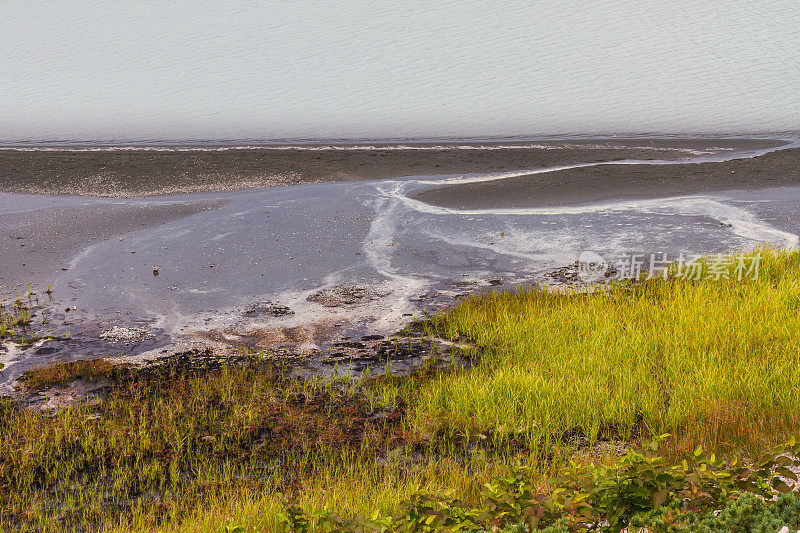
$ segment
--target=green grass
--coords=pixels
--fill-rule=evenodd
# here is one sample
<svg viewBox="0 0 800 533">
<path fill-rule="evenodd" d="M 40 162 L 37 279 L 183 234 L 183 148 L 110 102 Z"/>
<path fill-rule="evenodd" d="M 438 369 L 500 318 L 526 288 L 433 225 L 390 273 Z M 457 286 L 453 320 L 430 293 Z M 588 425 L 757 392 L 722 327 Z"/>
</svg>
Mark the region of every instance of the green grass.
<svg viewBox="0 0 800 533">
<path fill-rule="evenodd" d="M 800 427 L 800 302 L 800 252 L 778 253 L 763 249 L 760 279 L 689 282 L 673 279 L 614 285 L 605 290 L 586 291 L 491 293 L 461 301 L 453 310 L 433 318 L 433 330 L 449 339 L 463 338 L 474 344 L 481 361 L 469 370 L 443 375 L 426 383 L 418 398 L 413 423 L 450 435 L 483 434 L 500 443 L 516 436 L 530 446 L 546 449 L 571 432 L 582 431 L 591 440 L 599 435 L 629 437 L 639 432 L 675 434 L 683 448 L 700 444 L 712 449 L 740 448 L 749 454 L 786 439 Z"/>
<path fill-rule="evenodd" d="M 49 283 L 44 293 L 48 296 L 40 301 L 39 295 L 29 287 L 24 296 L 18 295 L 13 301 L 7 302 L 0 299 L 0 341 L 9 340 L 21 345 L 29 344 L 41 339 L 53 338 L 49 335 L 41 333 L 37 336 L 32 334 L 32 328 L 34 324 L 34 319 L 38 314 L 40 318 L 39 322 L 43 327 L 47 322 L 44 312 L 52 295 L 52 290 Z"/>
<path fill-rule="evenodd" d="M 752 281 L 709 281 L 652 280 L 588 291 L 490 293 L 462 300 L 455 308 L 430 319 L 430 333 L 472 344 L 466 364 L 447 370 L 426 369 L 406 378 L 385 376 L 372 380 L 287 379 L 257 356 L 226 368 L 195 368 L 184 358 L 152 372 L 102 368 L 91 362 L 50 368 L 27 375 L 29 387 L 62 384 L 76 377 L 101 374 L 110 381 L 101 403 L 63 409 L 53 415 L 31 411 L 9 401 L 0 401 L 0 530 L 107 530 L 222 531 L 227 522 L 266 531 L 278 530 L 282 493 L 294 498 L 306 511 L 334 509 L 345 515 L 393 514 L 400 502 L 420 490 L 453 491 L 455 496 L 475 502 L 484 484 L 500 475 L 508 465 L 526 466 L 541 487 L 570 460 L 597 456 L 596 438 L 633 445 L 654 434 L 674 434 L 665 451 L 674 454 L 699 445 L 727 456 L 754 457 L 800 431 L 800 252 L 763 251 L 759 280 Z"/>
<path fill-rule="evenodd" d="M 272 366 L 254 357 L 227 369 L 194 368 L 187 357 L 151 371 L 100 368 L 111 384 L 101 404 L 64 409 L 52 414 L 33 411 L 7 400 L 0 403 L 0 529 L 81 530 L 124 524 L 128 528 L 147 530 L 159 524 L 175 524 L 198 509 L 223 501 L 240 503 L 254 499 L 276 501 L 277 492 L 302 493 L 308 480 L 336 477 L 367 490 L 367 479 L 380 470 L 402 472 L 397 465 L 376 469 L 374 461 L 385 449 L 404 449 L 406 437 L 402 416 L 393 411 L 375 421 L 368 419 L 370 401 L 356 382 L 284 379 Z M 59 365 L 26 376 L 29 384 L 64 383 L 67 376 L 75 378 L 98 374 L 97 363 Z"/>
</svg>

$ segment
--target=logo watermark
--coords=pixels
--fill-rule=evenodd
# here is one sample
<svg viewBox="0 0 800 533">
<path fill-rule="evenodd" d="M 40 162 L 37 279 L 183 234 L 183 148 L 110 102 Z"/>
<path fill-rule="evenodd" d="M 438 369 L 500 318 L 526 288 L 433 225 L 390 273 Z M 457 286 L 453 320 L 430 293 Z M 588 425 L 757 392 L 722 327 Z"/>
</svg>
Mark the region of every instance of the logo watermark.
<svg viewBox="0 0 800 533">
<path fill-rule="evenodd" d="M 682 253 L 678 254 L 656 253 L 649 254 L 639 253 L 620 254 L 607 259 L 593 251 L 582 251 L 577 262 L 577 277 L 585 283 L 594 283 L 606 278 L 621 280 L 667 278 L 671 276 L 678 279 L 694 281 L 707 280 L 758 280 L 761 257 L 759 253 L 703 255 Z"/>
</svg>

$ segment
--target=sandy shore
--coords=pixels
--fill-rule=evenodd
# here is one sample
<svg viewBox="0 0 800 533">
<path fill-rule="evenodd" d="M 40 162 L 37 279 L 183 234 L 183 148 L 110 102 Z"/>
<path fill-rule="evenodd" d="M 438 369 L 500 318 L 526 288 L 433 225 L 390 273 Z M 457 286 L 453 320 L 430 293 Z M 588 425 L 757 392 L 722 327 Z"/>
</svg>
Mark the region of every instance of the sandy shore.
<svg viewBox="0 0 800 533">
<path fill-rule="evenodd" d="M 769 153 L 762 156 L 728 161 L 691 164 L 639 165 L 610 164 L 563 170 L 491 181 L 442 186 L 416 193 L 413 198 L 435 205 L 458 209 L 488 209 L 576 205 L 615 200 L 655 198 L 699 194 L 727 190 L 751 190 L 800 184 L 800 149 L 788 149 Z"/>
<path fill-rule="evenodd" d="M 155 205 L 94 205 L 52 208 L 0 214 L 0 294 L 23 290 L 26 284 L 59 270 L 67 270 L 73 257 L 88 247 L 119 235 L 156 226 L 212 208 L 216 204 L 209 202 L 198 202 L 192 203 L 171 202 Z"/>
<path fill-rule="evenodd" d="M 462 143 L 457 145 L 419 144 L 404 148 L 385 145 L 289 148 L 147 149 L 7 149 L 0 152 L 0 192 L 125 197 L 209 191 L 218 192 L 253 187 L 311 182 L 358 181 L 412 175 L 497 172 L 624 159 L 663 160 L 685 159 L 700 153 L 729 154 L 739 150 L 758 150 L 785 144 L 781 141 L 756 139 L 597 139 L 593 140 L 525 143 Z M 415 194 L 415 198 L 434 205 L 470 209 L 576 204 L 613 199 L 659 197 L 697 193 L 712 190 L 763 187 L 800 183 L 800 150 L 780 150 L 757 158 L 717 163 L 669 165 L 603 165 L 472 184 L 438 186 Z M 0 294 L 7 296 L 25 289 L 28 284 L 54 280 L 80 252 L 118 236 L 163 225 L 215 206 L 209 200 L 191 196 L 185 198 L 113 201 L 89 198 L 84 199 L 32 197 L 33 207 L 22 208 L 13 195 L 0 199 Z M 319 229 L 307 228 L 302 225 L 279 231 L 281 247 L 278 257 L 309 257 L 305 269 L 313 270 L 319 245 L 306 253 L 298 248 L 297 231 L 307 237 Z M 354 229 L 340 229 L 343 235 L 367 232 L 359 222 Z M 276 247 L 254 254 L 258 257 L 274 257 Z M 363 208 L 354 203 L 346 210 L 353 215 Z M 228 232 L 239 235 L 242 226 L 234 225 Z M 277 190 L 269 193 L 270 201 L 277 200 Z M 341 214 L 331 214 L 331 221 L 340 221 Z M 335 267 L 345 268 L 348 261 L 341 260 Z M 344 242 L 331 248 L 342 249 Z"/>
<path fill-rule="evenodd" d="M 509 288 L 531 283 L 560 266 L 572 263 L 581 251 L 592 250 L 608 258 L 628 252 L 710 254 L 750 248 L 759 243 L 796 247 L 800 228 L 800 187 L 774 188 L 799 182 L 800 150 L 783 150 L 748 159 L 748 151 L 776 146 L 774 141 L 671 141 L 649 148 L 640 139 L 637 146 L 505 148 L 393 148 L 185 151 L 10 151 L 15 158 L 29 158 L 29 166 L 18 164 L 15 171 L 48 195 L 0 194 L 0 298 L 12 298 L 30 285 L 39 292 L 52 283 L 52 299 L 46 309 L 48 331 L 64 337 L 40 352 L 38 346 L 0 356 L 15 371 L 64 356 L 149 357 L 198 342 L 231 347 L 245 345 L 260 348 L 288 345 L 307 351 L 398 331 L 412 318 L 450 304 L 465 293 L 497 286 Z M 346 169 L 363 180 L 226 192 L 246 186 L 235 165 L 256 161 L 256 153 L 297 167 L 303 165 L 329 180 L 340 179 L 332 171 Z M 642 164 L 601 163 L 590 167 L 467 184 L 443 177 L 365 182 L 366 176 L 421 174 L 447 159 L 449 167 L 438 173 L 542 168 L 623 157 L 662 161 Z M 90 189 L 100 195 L 153 195 L 168 188 L 214 186 L 221 192 L 158 198 L 94 198 L 52 194 L 78 186 L 81 168 L 96 168 L 100 160 L 131 173 L 114 188 L 98 180 Z M 513 210 L 524 205 L 559 205 L 639 197 L 659 197 L 656 201 L 628 202 L 623 208 Z M 191 174 L 176 171 L 190 162 L 198 172 L 205 157 L 220 171 L 219 183 L 191 183 Z M 414 196 L 432 203 L 487 209 L 477 214 L 438 208 L 409 198 Z M 707 197 L 667 199 L 663 196 L 759 187 Z M 52 166 L 53 175 L 37 182 L 32 167 Z M 55 162 L 77 157 L 85 165 L 59 169 Z M 129 158 L 152 158 L 152 164 L 141 167 L 124 163 Z M 684 163 L 701 153 L 714 163 Z M 142 169 L 161 169 L 161 184 Z M 664 159 L 680 159 L 683 164 L 663 164 Z M 317 174 L 297 174 L 298 179 L 311 179 Z M 17 178 L 0 183 L 21 186 Z M 334 306 L 330 295 L 345 298 Z"/>
<path fill-rule="evenodd" d="M 314 182 L 373 180 L 418 175 L 504 172 L 586 162 L 632 159 L 681 159 L 700 152 L 767 148 L 782 145 L 781 141 L 754 139 L 587 139 L 589 140 L 421 144 L 397 146 L 381 144 L 328 147 L 260 148 L 205 147 L 195 149 L 167 148 L 145 149 L 0 149 L 0 192 L 127 197 L 219 191 Z"/>
</svg>

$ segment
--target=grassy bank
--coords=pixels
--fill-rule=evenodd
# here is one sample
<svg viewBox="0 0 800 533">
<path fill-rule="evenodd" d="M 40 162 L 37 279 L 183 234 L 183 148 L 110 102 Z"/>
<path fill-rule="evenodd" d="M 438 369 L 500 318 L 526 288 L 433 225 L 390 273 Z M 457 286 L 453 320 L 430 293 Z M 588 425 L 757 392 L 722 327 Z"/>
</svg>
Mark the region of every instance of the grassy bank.
<svg viewBox="0 0 800 533">
<path fill-rule="evenodd" d="M 63 366 L 32 372 L 25 381 L 32 390 L 61 385 L 75 378 L 105 380 L 101 401 L 48 413 L 35 412 L 10 401 L 0 401 L 0 530 L 116 530 L 222 531 L 227 523 L 263 532 L 282 529 L 288 499 L 309 515 L 327 508 L 341 515 L 386 516 L 397 513 L 402 501 L 419 497 L 419 490 L 445 492 L 479 507 L 485 500 L 485 483 L 505 478 L 509 466 L 523 472 L 531 490 L 548 492 L 548 479 L 564 473 L 569 461 L 610 463 L 623 448 L 636 449 L 653 435 L 672 433 L 660 449 L 666 461 L 678 460 L 682 452 L 701 446 L 725 457 L 754 458 L 800 430 L 800 252 L 764 252 L 758 280 L 651 280 L 594 291 L 490 293 L 469 298 L 429 322 L 430 333 L 474 346 L 454 368 L 440 371 L 435 363 L 409 377 L 327 381 L 290 379 L 255 353 L 220 366 L 202 354 L 190 353 L 158 368 L 139 371 L 95 363 Z"/>
<path fill-rule="evenodd" d="M 501 443 L 516 436 L 532 446 L 549 447 L 571 432 L 582 432 L 591 440 L 602 435 L 628 437 L 644 432 L 676 434 L 680 448 L 700 444 L 713 449 L 754 452 L 797 431 L 800 420 L 800 320 L 800 254 L 761 251 L 759 279 L 689 281 L 660 279 L 619 285 L 601 291 L 490 293 L 461 302 L 453 311 L 433 318 L 435 332 L 450 339 L 465 339 L 474 344 L 481 363 L 468 371 L 439 376 L 426 384 L 417 401 L 413 422 L 449 435 L 482 433 Z"/>
</svg>

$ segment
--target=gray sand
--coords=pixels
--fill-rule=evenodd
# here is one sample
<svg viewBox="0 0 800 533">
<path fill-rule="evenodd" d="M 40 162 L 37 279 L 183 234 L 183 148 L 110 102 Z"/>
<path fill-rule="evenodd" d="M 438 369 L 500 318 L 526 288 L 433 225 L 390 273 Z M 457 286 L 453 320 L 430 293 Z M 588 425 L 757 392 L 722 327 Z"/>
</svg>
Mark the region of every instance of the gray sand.
<svg viewBox="0 0 800 533">
<path fill-rule="evenodd" d="M 751 139 L 619 139 L 528 143 L 539 147 L 511 148 L 495 143 L 480 143 L 482 150 L 469 143 L 446 147 L 419 144 L 409 151 L 380 145 L 367 149 L 297 149 L 145 150 L 0 150 L 0 191 L 107 196 L 148 196 L 170 192 L 222 191 L 277 184 L 286 185 L 311 181 L 363 180 L 410 175 L 496 172 L 629 158 L 650 159 L 684 159 L 699 151 L 753 150 L 782 145 L 782 141 Z M 689 194 L 708 190 L 774 186 L 800 182 L 800 150 L 783 150 L 753 159 L 686 165 L 604 165 L 480 183 L 442 186 L 416 193 L 414 198 L 438 205 L 462 208 L 488 208 L 583 203 L 606 199 L 638 198 Z M 15 202 L 12 195 L 0 203 L 0 295 L 22 291 L 28 283 L 53 280 L 77 255 L 91 246 L 137 230 L 156 227 L 215 206 L 213 200 L 190 197 L 176 201 L 127 200 L 122 204 L 92 198 L 58 200 L 58 207 L 48 207 L 45 197 L 35 196 L 35 206 L 21 210 L 12 208 Z"/>
<path fill-rule="evenodd" d="M 414 198 L 430 204 L 457 209 L 487 209 L 577 205 L 612 200 L 654 198 L 698 194 L 726 190 L 749 190 L 800 184 L 800 149 L 788 149 L 769 153 L 762 156 L 728 161 L 691 164 L 637 165 L 610 164 L 521 176 L 502 180 L 441 186 L 414 194 Z"/>
<path fill-rule="evenodd" d="M 800 186 L 784 187 L 798 181 L 798 150 L 778 152 L 746 160 L 751 151 L 711 150 L 707 164 L 602 164 L 576 170 L 454 186 L 461 178 L 448 176 L 309 184 L 160 198 L 130 199 L 0 194 L 0 292 L 31 283 L 36 291 L 52 281 L 52 302 L 47 305 L 48 330 L 69 339 L 2 355 L 12 374 L 59 357 L 153 355 L 199 342 L 231 347 L 242 341 L 259 347 L 287 343 L 306 349 L 370 335 L 397 332 L 411 317 L 440 308 L 466 292 L 497 286 L 508 288 L 537 281 L 542 274 L 574 261 L 582 251 L 591 250 L 609 259 L 627 253 L 679 255 L 725 253 L 762 244 L 796 247 L 800 233 Z M 352 169 L 369 157 L 403 160 L 410 166 L 365 165 L 358 175 L 421 173 L 445 153 L 453 167 L 492 171 L 512 160 L 515 150 L 451 150 L 373 150 L 273 152 L 279 160 L 314 167 L 317 156 L 337 169 Z M 639 148 L 526 148 L 526 159 L 505 170 L 523 171 L 633 153 L 647 160 L 682 159 L 697 152 L 647 149 L 641 139 Z M 217 167 L 222 174 L 217 188 L 244 188 L 236 164 L 240 151 L 215 152 L 138 152 L 137 157 L 163 157 L 176 163 L 224 154 L 232 168 Z M 124 150 L 107 152 L 13 152 L 44 165 L 78 153 L 88 167 L 131 154 Z M 543 202 L 566 204 L 633 197 L 653 197 L 620 205 L 514 210 L 514 206 Z M 154 180 L 142 174 L 143 182 L 123 181 L 120 189 L 95 186 L 97 194 L 156 193 Z M 44 192 L 58 193 L 78 183 L 53 166 L 57 179 L 43 178 Z M 409 200 L 409 196 L 470 206 L 498 205 L 475 214 Z M 163 187 L 183 187 L 189 178 L 172 166 L 162 171 Z M 748 188 L 695 197 L 662 198 L 696 191 Z M 141 334 L 142 341 L 114 341 L 127 333 Z M 408 171 L 412 162 L 428 165 Z M 21 172 L 33 185 L 35 176 Z"/>
<path fill-rule="evenodd" d="M 43 275 L 52 276 L 54 271 L 67 269 L 71 260 L 76 254 L 90 246 L 127 233 L 153 227 L 212 208 L 215 204 L 208 202 L 201 203 L 171 202 L 152 205 L 85 205 L 69 207 L 58 207 L 22 212 L 0 213 L 0 293 L 19 292 L 34 280 L 42 279 Z"/>
<path fill-rule="evenodd" d="M 689 157 L 693 150 L 708 151 L 718 149 L 760 149 L 785 144 L 780 141 L 756 139 L 590 139 L 563 141 L 537 141 L 431 144 L 414 144 L 410 150 L 384 145 L 320 149 L 280 148 L 207 148 L 188 150 L 149 149 L 84 150 L 66 149 L 29 150 L 0 149 L 0 192 L 126 197 L 220 191 L 315 182 L 373 180 L 418 175 L 503 172 L 577 163 L 629 159 L 676 159 Z"/>
</svg>

